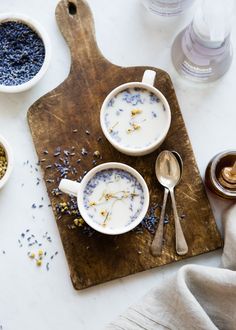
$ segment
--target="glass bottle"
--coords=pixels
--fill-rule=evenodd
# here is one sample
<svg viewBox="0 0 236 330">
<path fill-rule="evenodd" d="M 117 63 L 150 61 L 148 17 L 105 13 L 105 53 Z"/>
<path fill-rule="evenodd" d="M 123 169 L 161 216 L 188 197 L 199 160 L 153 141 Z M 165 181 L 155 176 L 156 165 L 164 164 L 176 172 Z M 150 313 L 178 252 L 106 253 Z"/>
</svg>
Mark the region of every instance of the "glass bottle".
<svg viewBox="0 0 236 330">
<path fill-rule="evenodd" d="M 143 0 L 142 2 L 149 11 L 155 14 L 157 14 L 163 16 L 176 16 L 180 14 L 194 3 L 195 0 Z"/>
<path fill-rule="evenodd" d="M 230 42 L 231 23 L 231 19 L 233 8 L 233 0 L 203 0 L 197 11 L 191 24 L 184 29 L 175 39 L 171 51 L 172 61 L 177 71 L 182 75 L 194 81 L 201 82 L 207 82 L 214 81 L 224 75 L 228 70 L 231 64 L 233 55 L 231 41 Z"/>
</svg>

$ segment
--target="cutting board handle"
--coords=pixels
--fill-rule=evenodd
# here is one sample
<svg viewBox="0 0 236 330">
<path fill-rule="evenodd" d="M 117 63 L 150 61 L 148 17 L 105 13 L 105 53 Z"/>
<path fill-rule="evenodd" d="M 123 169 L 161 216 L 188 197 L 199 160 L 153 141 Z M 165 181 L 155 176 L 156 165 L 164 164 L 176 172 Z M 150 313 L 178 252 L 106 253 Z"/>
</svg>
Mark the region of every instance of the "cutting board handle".
<svg viewBox="0 0 236 330">
<path fill-rule="evenodd" d="M 69 46 L 71 52 L 72 60 L 71 72 L 78 68 L 83 66 L 84 71 L 86 64 L 88 70 L 94 67 L 98 62 L 103 65 L 108 63 L 101 53 L 97 45 L 95 34 L 93 15 L 87 3 L 83 0 L 61 0 L 57 6 L 56 11 L 56 17 L 59 28 Z"/>
</svg>

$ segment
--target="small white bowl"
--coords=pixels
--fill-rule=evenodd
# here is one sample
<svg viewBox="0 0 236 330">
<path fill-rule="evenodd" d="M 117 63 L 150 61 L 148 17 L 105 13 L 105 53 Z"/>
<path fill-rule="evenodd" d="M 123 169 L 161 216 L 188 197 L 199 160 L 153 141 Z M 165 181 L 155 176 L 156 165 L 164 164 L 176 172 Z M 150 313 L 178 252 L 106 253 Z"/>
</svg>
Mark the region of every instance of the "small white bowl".
<svg viewBox="0 0 236 330">
<path fill-rule="evenodd" d="M 51 43 L 48 35 L 45 29 L 36 21 L 24 15 L 20 14 L 8 13 L 0 14 L 0 24 L 6 22 L 19 22 L 24 24 L 28 26 L 39 35 L 42 40 L 44 44 L 45 50 L 45 57 L 42 66 L 38 72 L 33 78 L 26 82 L 21 84 L 12 86 L 8 86 L 0 84 L 0 92 L 9 93 L 17 93 L 25 91 L 33 87 L 43 77 L 47 70 L 50 62 L 51 56 Z"/>
<path fill-rule="evenodd" d="M 143 177 L 134 169 L 126 164 L 114 162 L 110 162 L 99 165 L 93 168 L 85 175 L 80 183 L 66 179 L 62 179 L 59 185 L 59 189 L 65 193 L 72 195 L 77 197 L 77 202 L 81 215 L 87 224 L 95 230 L 104 234 L 112 235 L 116 235 L 125 233 L 133 229 L 138 226 L 145 216 L 147 212 L 149 205 L 149 191 L 146 183 Z M 103 227 L 94 221 L 89 217 L 83 201 L 84 197 L 84 190 L 87 184 L 90 180 L 93 177 L 99 172 L 110 169 L 121 169 L 135 177 L 140 184 L 143 190 L 144 198 L 143 206 L 141 211 L 137 218 L 131 222 L 127 225 L 116 228 Z M 122 217 L 122 214 L 119 215 Z"/>
<path fill-rule="evenodd" d="M 7 162 L 8 162 L 7 169 L 4 175 L 0 180 L 0 189 L 5 185 L 9 178 L 11 174 L 13 167 L 13 157 L 12 150 L 10 146 L 6 140 L 1 135 L 0 137 L 0 147 L 1 145 L 4 149 L 6 154 Z"/>
<path fill-rule="evenodd" d="M 157 149 L 164 141 L 169 130 L 171 122 L 171 113 L 169 104 L 165 97 L 158 89 L 153 86 L 156 74 L 156 72 L 152 70 L 145 70 L 143 77 L 142 82 L 131 82 L 123 84 L 117 87 L 110 92 L 105 99 L 102 105 L 100 113 L 100 124 L 103 132 L 108 141 L 120 152 L 130 156 L 142 156 L 150 153 Z M 138 147 L 134 148 L 125 146 L 120 143 L 113 138 L 112 137 L 105 122 L 105 112 L 109 102 L 117 95 L 121 92 L 130 88 L 138 88 L 146 90 L 154 94 L 161 101 L 163 105 L 165 110 L 166 122 L 161 128 L 160 135 L 155 141 L 150 143 L 144 147 Z"/>
</svg>

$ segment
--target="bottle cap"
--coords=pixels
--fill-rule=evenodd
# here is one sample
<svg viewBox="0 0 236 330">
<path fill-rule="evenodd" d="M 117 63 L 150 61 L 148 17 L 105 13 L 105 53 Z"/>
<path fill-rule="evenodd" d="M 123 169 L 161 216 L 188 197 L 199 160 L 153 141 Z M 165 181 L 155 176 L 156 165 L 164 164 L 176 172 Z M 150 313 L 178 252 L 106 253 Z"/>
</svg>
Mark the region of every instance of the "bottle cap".
<svg viewBox="0 0 236 330">
<path fill-rule="evenodd" d="M 231 26 L 232 16 L 234 5 L 234 0 L 203 0 L 201 4 L 198 8 L 194 17 L 193 22 L 193 28 L 195 33 L 198 37 L 204 46 L 211 48 L 217 48 L 221 46 L 225 39 L 231 32 Z"/>
<path fill-rule="evenodd" d="M 211 191 L 219 196 L 223 198 L 235 200 L 236 198 L 236 151 L 226 151 L 216 155 L 210 162 L 207 167 L 205 175 L 205 180 L 206 184 Z"/>
</svg>

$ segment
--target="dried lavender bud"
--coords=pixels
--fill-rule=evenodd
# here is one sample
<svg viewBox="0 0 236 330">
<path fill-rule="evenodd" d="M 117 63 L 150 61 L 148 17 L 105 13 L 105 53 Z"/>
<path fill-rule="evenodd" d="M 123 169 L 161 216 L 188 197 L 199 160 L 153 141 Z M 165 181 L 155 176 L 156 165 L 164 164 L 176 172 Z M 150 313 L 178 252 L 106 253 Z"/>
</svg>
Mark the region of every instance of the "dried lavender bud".
<svg viewBox="0 0 236 330">
<path fill-rule="evenodd" d="M 22 84 L 30 80 L 38 73 L 42 66 L 45 58 L 45 49 L 44 44 L 39 35 L 28 26 L 20 22 L 10 21 L 0 23 L 0 84 L 8 86 L 14 86 Z"/>
</svg>

